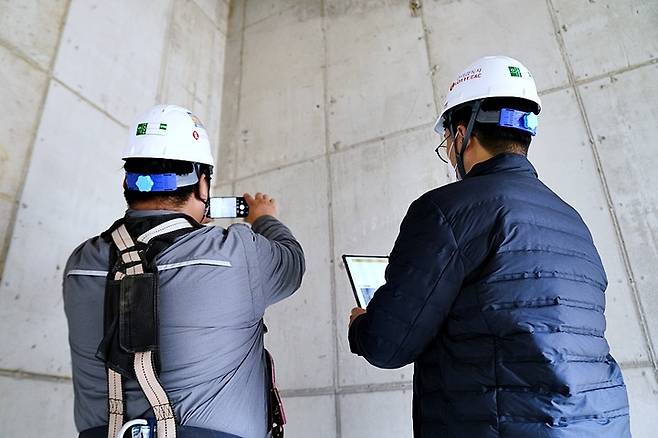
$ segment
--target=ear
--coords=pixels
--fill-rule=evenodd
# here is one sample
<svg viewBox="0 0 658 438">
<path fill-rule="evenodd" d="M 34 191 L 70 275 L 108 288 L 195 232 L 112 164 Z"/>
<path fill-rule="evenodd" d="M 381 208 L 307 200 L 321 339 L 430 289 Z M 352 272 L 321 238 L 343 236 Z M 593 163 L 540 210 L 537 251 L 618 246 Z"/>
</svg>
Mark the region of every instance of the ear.
<svg viewBox="0 0 658 438">
<path fill-rule="evenodd" d="M 209 197 L 209 182 L 206 174 L 205 173 L 201 175 L 201 182 L 199 185 L 199 196 L 203 199 L 208 199 Z"/>
<path fill-rule="evenodd" d="M 127 179 L 125 176 L 123 182 L 123 186 L 124 192 L 127 188 Z"/>
</svg>

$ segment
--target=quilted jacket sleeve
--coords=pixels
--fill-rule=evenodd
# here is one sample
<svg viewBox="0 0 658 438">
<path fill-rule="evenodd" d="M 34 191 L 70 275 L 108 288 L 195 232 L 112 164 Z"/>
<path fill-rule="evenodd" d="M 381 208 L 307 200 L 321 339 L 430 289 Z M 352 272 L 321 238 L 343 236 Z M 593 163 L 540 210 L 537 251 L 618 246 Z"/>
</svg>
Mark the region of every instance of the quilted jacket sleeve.
<svg viewBox="0 0 658 438">
<path fill-rule="evenodd" d="M 351 351 L 362 356 L 373 365 L 382 368 L 398 368 L 413 362 L 436 335 L 443 323 L 460 288 L 465 275 L 463 259 L 450 226 L 439 208 L 426 194 L 411 205 L 401 225 L 400 232 L 390 256 L 389 265 L 386 272 L 386 282 L 376 293 L 367 308 L 367 313 L 357 318 L 350 327 L 349 340 Z"/>
</svg>

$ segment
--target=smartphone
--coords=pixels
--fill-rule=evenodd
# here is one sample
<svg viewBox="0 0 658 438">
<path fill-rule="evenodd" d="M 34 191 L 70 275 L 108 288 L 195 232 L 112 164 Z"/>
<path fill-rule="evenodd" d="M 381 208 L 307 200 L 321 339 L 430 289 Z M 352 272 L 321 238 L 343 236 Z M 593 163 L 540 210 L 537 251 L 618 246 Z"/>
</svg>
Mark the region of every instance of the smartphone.
<svg viewBox="0 0 658 438">
<path fill-rule="evenodd" d="M 249 209 L 244 197 L 210 197 L 210 218 L 216 219 L 219 218 L 231 218 L 244 217 L 248 216 Z"/>
</svg>

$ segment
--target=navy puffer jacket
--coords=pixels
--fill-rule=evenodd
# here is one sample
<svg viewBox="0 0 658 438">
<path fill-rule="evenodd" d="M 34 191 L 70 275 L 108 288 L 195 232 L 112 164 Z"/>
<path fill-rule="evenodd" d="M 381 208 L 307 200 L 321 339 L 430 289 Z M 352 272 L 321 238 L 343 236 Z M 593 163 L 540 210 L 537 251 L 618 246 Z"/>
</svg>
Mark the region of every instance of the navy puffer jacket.
<svg viewBox="0 0 658 438">
<path fill-rule="evenodd" d="M 390 256 L 385 285 L 377 291 L 365 314 L 355 320 L 349 331 L 350 348 L 379 368 L 396 368 L 414 362 L 414 436 L 418 438 L 457 437 L 473 438 L 496 437 L 575 437 L 630 437 L 627 393 L 619 366 L 612 357 L 604 333 L 606 276 L 590 233 L 578 213 L 540 182 L 532 165 L 523 155 L 503 154 L 475 166 L 463 181 L 427 192 L 410 206 Z"/>
</svg>

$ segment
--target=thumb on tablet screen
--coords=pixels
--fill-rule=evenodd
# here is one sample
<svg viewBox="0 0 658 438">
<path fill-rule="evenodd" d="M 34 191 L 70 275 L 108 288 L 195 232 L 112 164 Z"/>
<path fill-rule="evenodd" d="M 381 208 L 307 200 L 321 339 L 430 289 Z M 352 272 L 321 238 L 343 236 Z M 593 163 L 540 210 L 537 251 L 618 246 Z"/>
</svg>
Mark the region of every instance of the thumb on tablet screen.
<svg viewBox="0 0 658 438">
<path fill-rule="evenodd" d="M 349 325 L 351 325 L 354 320 L 355 319 L 359 316 L 366 313 L 366 310 L 362 308 L 358 307 L 356 307 L 351 310 L 350 320 Z"/>
</svg>

